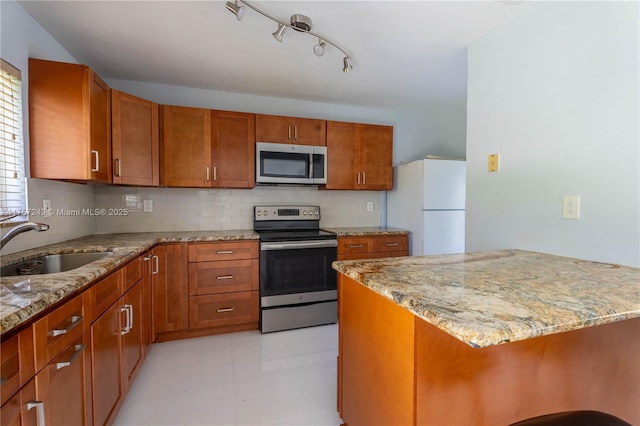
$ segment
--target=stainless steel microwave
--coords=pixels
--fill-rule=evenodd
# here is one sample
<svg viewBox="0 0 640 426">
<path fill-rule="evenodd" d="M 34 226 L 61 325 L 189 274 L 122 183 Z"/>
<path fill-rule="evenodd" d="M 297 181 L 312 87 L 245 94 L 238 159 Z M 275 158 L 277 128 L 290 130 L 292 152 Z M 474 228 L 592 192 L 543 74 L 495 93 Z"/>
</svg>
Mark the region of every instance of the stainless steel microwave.
<svg viewBox="0 0 640 426">
<path fill-rule="evenodd" d="M 306 184 L 315 185 L 327 183 L 327 148 L 323 146 L 315 146 L 258 142 L 256 142 L 256 183 L 263 184 Z"/>
</svg>

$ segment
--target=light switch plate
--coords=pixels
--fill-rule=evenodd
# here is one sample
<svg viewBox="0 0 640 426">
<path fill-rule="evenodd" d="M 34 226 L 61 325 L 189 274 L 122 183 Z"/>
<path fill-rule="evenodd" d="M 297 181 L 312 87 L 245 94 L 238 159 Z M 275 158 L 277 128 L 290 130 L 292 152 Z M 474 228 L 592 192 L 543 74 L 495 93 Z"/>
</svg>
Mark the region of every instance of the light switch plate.
<svg viewBox="0 0 640 426">
<path fill-rule="evenodd" d="M 366 206 L 367 206 L 367 212 L 373 212 L 373 202 L 369 201 Z"/>
<path fill-rule="evenodd" d="M 153 212 L 153 204 L 152 200 L 144 200 L 143 203 L 143 211 L 148 213 Z"/>
<path fill-rule="evenodd" d="M 499 154 L 496 153 L 494 154 L 489 155 L 488 160 L 488 171 L 493 173 L 494 172 L 498 172 L 499 170 Z"/>
</svg>

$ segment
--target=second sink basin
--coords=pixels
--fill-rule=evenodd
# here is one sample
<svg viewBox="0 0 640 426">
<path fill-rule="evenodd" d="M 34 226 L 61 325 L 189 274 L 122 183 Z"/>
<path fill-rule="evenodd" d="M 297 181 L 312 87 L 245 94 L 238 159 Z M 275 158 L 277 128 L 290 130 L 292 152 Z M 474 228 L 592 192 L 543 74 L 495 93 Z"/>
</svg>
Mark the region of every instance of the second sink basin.
<svg viewBox="0 0 640 426">
<path fill-rule="evenodd" d="M 16 263 L 2 267 L 0 271 L 0 276 L 11 276 L 30 275 L 55 273 L 69 271 L 81 267 L 94 261 L 102 259 L 113 252 L 92 252 L 90 253 L 69 253 L 45 255 L 22 262 Z"/>
</svg>

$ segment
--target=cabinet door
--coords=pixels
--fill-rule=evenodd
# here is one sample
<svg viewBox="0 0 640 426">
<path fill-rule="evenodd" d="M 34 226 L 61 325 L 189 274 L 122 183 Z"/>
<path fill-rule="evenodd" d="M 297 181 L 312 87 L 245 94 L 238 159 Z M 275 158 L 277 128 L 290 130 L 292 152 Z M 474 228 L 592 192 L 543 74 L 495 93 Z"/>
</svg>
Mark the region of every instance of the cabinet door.
<svg viewBox="0 0 640 426">
<path fill-rule="evenodd" d="M 152 261 L 152 254 L 148 251 L 143 257 L 144 272 L 142 282 L 142 316 L 143 338 L 143 350 L 145 358 L 154 340 L 153 313 L 153 306 L 154 294 L 152 286 L 152 274 L 151 276 L 153 262 Z"/>
<path fill-rule="evenodd" d="M 92 383 L 93 399 L 93 425 L 103 425 L 112 418 L 123 397 L 123 390 L 121 378 L 121 341 L 120 336 L 122 329 L 122 313 L 120 303 L 115 303 L 91 325 L 91 346 L 93 379 Z"/>
<path fill-rule="evenodd" d="M 90 386 L 87 378 L 91 368 L 87 368 L 88 356 L 87 340 L 85 336 L 89 333 L 84 333 L 75 340 L 48 364 L 35 376 L 36 392 L 36 398 L 44 403 L 45 420 L 48 425 L 83 425 L 90 419 L 89 413 L 91 401 L 86 399 L 86 386 Z"/>
<path fill-rule="evenodd" d="M 326 121 L 317 119 L 295 118 L 293 121 L 293 143 L 303 145 L 326 146 Z"/>
<path fill-rule="evenodd" d="M 357 167 L 356 149 L 357 141 L 357 125 L 353 123 L 333 122 L 329 121 L 327 124 L 327 180 L 326 189 L 356 189 L 358 168 Z"/>
<path fill-rule="evenodd" d="M 143 319 L 142 296 L 143 282 L 139 281 L 136 285 L 123 296 L 122 305 L 125 310 L 124 324 L 121 344 L 122 346 L 122 378 L 125 389 L 128 389 L 135 374 L 142 363 L 143 355 Z"/>
<path fill-rule="evenodd" d="M 393 185 L 392 163 L 393 127 L 389 126 L 384 126 L 364 124 L 358 124 L 358 158 L 359 170 L 361 173 L 361 189 L 372 190 L 391 190 Z"/>
<path fill-rule="evenodd" d="M 157 246 L 152 251 L 153 256 L 152 263 L 154 302 L 154 329 L 156 334 L 162 332 L 182 330 L 188 328 L 188 292 L 187 243 L 182 244 L 173 244 Z"/>
<path fill-rule="evenodd" d="M 159 125 L 158 104 L 115 90 L 111 90 L 112 130 L 113 183 L 143 186 L 159 186 Z"/>
<path fill-rule="evenodd" d="M 109 88 L 105 82 L 92 70 L 88 69 L 89 76 L 90 114 L 91 178 L 94 180 L 111 183 L 111 137 L 110 114 L 110 103 Z"/>
<path fill-rule="evenodd" d="M 90 68 L 84 65 L 66 63 L 29 58 L 29 120 L 31 176 L 35 178 L 79 180 L 98 180 L 110 183 L 110 119 L 108 87 Z"/>
<path fill-rule="evenodd" d="M 162 144 L 163 149 L 162 160 L 163 182 L 164 186 L 185 187 L 212 187 L 211 154 L 211 111 L 203 109 L 172 106 L 162 106 L 163 137 Z"/>
<path fill-rule="evenodd" d="M 253 188 L 255 184 L 255 131 L 254 114 L 223 111 L 212 111 L 212 132 L 213 186 L 225 188 Z"/>
<path fill-rule="evenodd" d="M 293 129 L 290 117 L 256 114 L 255 117 L 255 133 L 256 141 L 260 142 L 283 143 L 292 143 L 293 133 Z"/>
<path fill-rule="evenodd" d="M 4 404 L 2 406 L 0 410 L 0 426 L 34 426 L 39 425 L 38 420 L 38 410 L 44 410 L 44 404 L 33 406 L 27 404 L 37 402 L 35 387 L 35 379 L 29 382 Z M 44 411 L 41 415 L 44 416 Z"/>
</svg>

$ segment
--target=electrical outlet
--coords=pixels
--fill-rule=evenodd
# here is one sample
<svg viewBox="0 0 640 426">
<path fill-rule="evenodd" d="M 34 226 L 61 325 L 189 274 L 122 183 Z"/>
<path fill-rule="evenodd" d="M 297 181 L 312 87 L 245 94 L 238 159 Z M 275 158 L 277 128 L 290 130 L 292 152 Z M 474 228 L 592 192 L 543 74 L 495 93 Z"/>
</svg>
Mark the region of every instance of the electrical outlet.
<svg viewBox="0 0 640 426">
<path fill-rule="evenodd" d="M 563 219 L 579 219 L 580 215 L 580 196 L 564 196 L 563 201 Z"/>
<path fill-rule="evenodd" d="M 488 160 L 488 171 L 491 172 L 498 172 L 499 170 L 499 154 L 495 153 L 497 154 L 493 154 L 489 155 Z"/>
<path fill-rule="evenodd" d="M 368 201 L 366 205 L 367 209 L 367 212 L 373 212 L 373 208 L 374 208 L 373 202 L 369 201 L 369 203 Z"/>
<path fill-rule="evenodd" d="M 143 203 L 143 211 L 148 213 L 153 212 L 153 204 L 152 200 L 144 200 Z"/>
<path fill-rule="evenodd" d="M 45 217 L 49 217 L 53 216 L 53 211 L 51 207 L 51 201 L 48 199 L 43 199 L 43 216 Z"/>
</svg>

